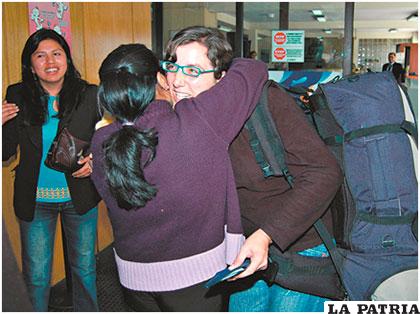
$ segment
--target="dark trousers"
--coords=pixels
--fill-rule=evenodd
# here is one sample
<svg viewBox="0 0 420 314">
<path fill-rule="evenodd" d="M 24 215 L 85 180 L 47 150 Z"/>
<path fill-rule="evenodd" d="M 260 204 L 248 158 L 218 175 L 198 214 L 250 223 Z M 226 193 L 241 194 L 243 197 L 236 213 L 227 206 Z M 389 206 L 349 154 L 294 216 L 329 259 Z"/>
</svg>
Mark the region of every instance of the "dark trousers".
<svg viewBox="0 0 420 314">
<path fill-rule="evenodd" d="M 228 302 L 229 296 L 222 287 L 213 287 L 210 289 L 205 288 L 204 283 L 200 283 L 193 286 L 173 291 L 161 292 L 144 292 L 131 290 L 123 287 L 124 299 L 131 309 L 140 312 L 159 312 L 163 311 L 168 312 L 226 312 L 228 309 Z"/>
</svg>

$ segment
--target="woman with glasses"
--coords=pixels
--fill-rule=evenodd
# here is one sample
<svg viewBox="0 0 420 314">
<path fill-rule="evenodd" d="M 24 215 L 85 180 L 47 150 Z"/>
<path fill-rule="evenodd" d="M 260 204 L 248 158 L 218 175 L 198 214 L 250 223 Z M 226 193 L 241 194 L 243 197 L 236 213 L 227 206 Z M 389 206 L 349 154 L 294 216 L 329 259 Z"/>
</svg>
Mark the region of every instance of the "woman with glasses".
<svg viewBox="0 0 420 314">
<path fill-rule="evenodd" d="M 174 109 L 168 101 L 154 100 L 157 90 L 166 85 L 165 78 L 160 72 L 158 61 L 150 50 L 139 44 L 122 45 L 109 54 L 100 67 L 99 75 L 101 80 L 98 95 L 100 105 L 115 117 L 115 122 L 97 131 L 94 136 L 92 146 L 94 161 L 93 181 L 108 207 L 114 235 L 115 255 L 119 276 L 127 303 L 136 311 L 227 311 L 227 298 L 216 290 L 205 289 L 204 283 L 234 260 L 243 240 L 239 207 L 233 175 L 227 148 L 255 107 L 267 75 L 266 66 L 261 62 L 242 59 L 235 60 L 229 71 L 217 86 L 197 97 L 180 101 Z M 215 69 L 163 63 L 164 69 L 199 80 Z"/>
</svg>

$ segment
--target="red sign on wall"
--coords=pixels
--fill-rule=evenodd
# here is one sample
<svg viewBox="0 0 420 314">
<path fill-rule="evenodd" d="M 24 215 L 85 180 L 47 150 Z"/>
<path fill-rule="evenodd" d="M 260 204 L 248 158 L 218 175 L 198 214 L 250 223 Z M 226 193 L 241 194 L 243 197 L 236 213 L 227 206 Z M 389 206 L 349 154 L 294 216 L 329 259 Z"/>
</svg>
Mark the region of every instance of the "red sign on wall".
<svg viewBox="0 0 420 314">
<path fill-rule="evenodd" d="M 300 30 L 272 30 L 272 47 L 271 62 L 304 62 L 304 31 Z"/>
<path fill-rule="evenodd" d="M 287 38 L 285 33 L 281 32 L 277 32 L 274 37 L 274 41 L 277 45 L 281 45 L 285 43 Z"/>
<path fill-rule="evenodd" d="M 286 56 L 286 50 L 283 48 L 279 47 L 274 50 L 274 57 L 278 60 L 283 60 Z"/>
<path fill-rule="evenodd" d="M 71 45 L 70 16 L 69 9 L 70 11 L 69 2 L 28 2 L 29 14 L 29 30 L 31 34 L 38 30 L 42 28 L 50 29 L 54 30 L 65 38 L 70 47 Z"/>
</svg>

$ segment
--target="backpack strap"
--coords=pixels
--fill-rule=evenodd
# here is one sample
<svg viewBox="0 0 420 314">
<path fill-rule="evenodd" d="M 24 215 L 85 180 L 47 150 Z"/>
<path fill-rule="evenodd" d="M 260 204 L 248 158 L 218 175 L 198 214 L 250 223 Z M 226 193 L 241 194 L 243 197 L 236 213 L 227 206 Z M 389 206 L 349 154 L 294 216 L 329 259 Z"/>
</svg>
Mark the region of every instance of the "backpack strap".
<svg viewBox="0 0 420 314">
<path fill-rule="evenodd" d="M 413 138 L 416 144 L 417 147 L 418 145 L 418 130 L 415 123 L 405 120 L 400 124 L 401 129 L 402 129 Z"/>
<path fill-rule="evenodd" d="M 417 146 L 417 130 L 413 123 L 405 120 L 400 124 L 388 124 L 375 126 L 367 128 L 363 128 L 349 132 L 344 135 L 344 140 L 347 142 L 357 138 L 373 135 L 385 133 L 398 133 L 405 132 L 411 135 L 414 139 Z"/>
<path fill-rule="evenodd" d="M 318 92 L 314 92 L 309 98 L 309 102 L 313 111 L 315 112 L 321 108 L 328 108 L 326 99 L 324 95 Z"/>
<path fill-rule="evenodd" d="M 249 140 L 251 148 L 255 156 L 255 158 L 260 168 L 263 172 L 264 178 L 275 175 L 274 174 L 272 168 L 268 163 L 265 158 L 261 145 L 254 127 L 254 121 L 250 119 L 246 124 L 245 127 L 249 132 Z"/>
<path fill-rule="evenodd" d="M 344 134 L 344 137 L 339 135 L 327 137 L 322 140 L 328 145 L 335 146 L 341 145 L 345 142 L 348 142 L 354 139 L 367 136 L 386 133 L 400 133 L 404 132 L 410 135 L 414 140 L 417 146 L 418 140 L 417 129 L 414 123 L 405 120 L 400 124 L 387 124 L 364 128 L 359 129 L 348 132 Z"/>
<path fill-rule="evenodd" d="M 279 85 L 272 80 L 268 80 L 265 84 L 256 108 L 244 126 L 249 132 L 249 141 L 257 162 L 262 170 L 265 177 L 274 176 L 284 176 L 291 188 L 293 188 L 293 177 L 290 173 L 286 164 L 284 146 L 274 121 L 268 108 L 268 88 L 271 86 L 279 87 Z"/>
<path fill-rule="evenodd" d="M 323 223 L 321 218 L 319 218 L 314 224 L 314 226 L 317 232 L 322 240 L 328 251 L 332 261 L 339 276 L 340 280 L 342 280 L 343 276 L 342 268 L 343 262 L 343 255 L 340 254 L 331 234 L 328 231 L 324 223 Z"/>
<path fill-rule="evenodd" d="M 410 213 L 405 215 L 399 216 L 382 217 L 369 214 L 370 213 L 359 212 L 358 214 L 357 212 L 357 217 L 361 220 L 375 224 L 384 225 L 392 225 L 409 224 L 413 223 L 413 222 L 417 216 L 417 213 Z"/>
</svg>

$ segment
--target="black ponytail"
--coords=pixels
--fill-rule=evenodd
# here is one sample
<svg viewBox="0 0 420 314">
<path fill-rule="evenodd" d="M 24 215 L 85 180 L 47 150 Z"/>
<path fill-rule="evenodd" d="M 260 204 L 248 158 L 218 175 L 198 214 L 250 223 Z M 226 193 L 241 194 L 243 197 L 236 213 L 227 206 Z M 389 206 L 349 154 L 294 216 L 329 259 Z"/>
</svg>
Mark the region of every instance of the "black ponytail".
<svg viewBox="0 0 420 314">
<path fill-rule="evenodd" d="M 105 172 L 111 192 L 116 199 L 119 207 L 129 209 L 136 207 L 142 207 L 155 196 L 157 191 L 155 187 L 150 184 L 145 180 L 142 165 L 142 153 L 145 147 L 149 148 L 152 152 L 144 165 L 144 167 L 153 159 L 155 151 L 154 149 L 157 144 L 157 137 L 153 131 L 145 132 L 138 130 L 133 127 L 124 127 L 120 130 L 112 134 L 103 145 L 105 157 Z"/>
<path fill-rule="evenodd" d="M 123 126 L 103 143 L 104 155 L 104 163 L 106 178 L 111 192 L 116 199 L 119 207 L 126 209 L 142 207 L 157 194 L 157 189 L 144 178 L 144 168 L 154 159 L 158 142 L 157 132 L 153 129 L 139 129 L 133 125 L 136 119 L 141 116 L 155 96 L 156 76 L 159 69 L 158 61 L 151 51 L 141 44 L 130 44 L 120 46 L 108 55 L 102 64 L 99 73 L 101 81 L 98 92 L 99 104 L 119 121 Z"/>
</svg>

